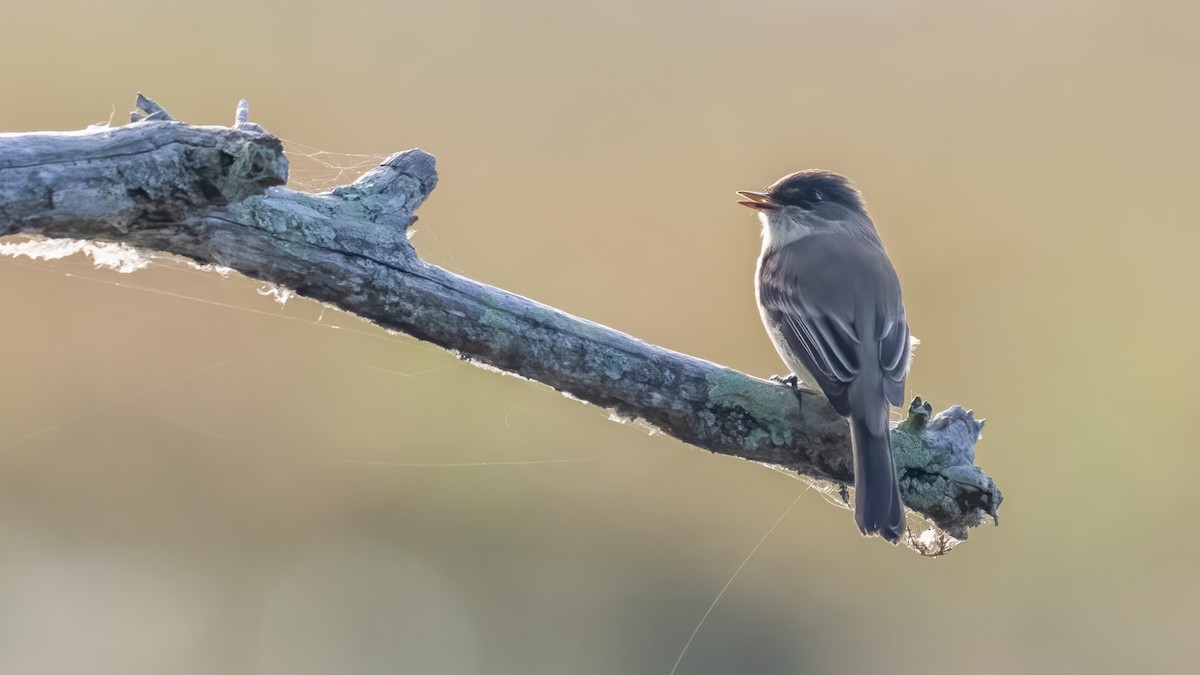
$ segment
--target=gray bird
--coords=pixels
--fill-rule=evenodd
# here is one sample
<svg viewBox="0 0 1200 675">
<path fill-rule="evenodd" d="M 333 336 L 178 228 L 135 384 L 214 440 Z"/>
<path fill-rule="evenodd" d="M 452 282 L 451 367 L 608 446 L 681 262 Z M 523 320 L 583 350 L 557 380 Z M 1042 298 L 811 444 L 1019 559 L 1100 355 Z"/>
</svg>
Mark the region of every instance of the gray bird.
<svg viewBox="0 0 1200 675">
<path fill-rule="evenodd" d="M 765 192 L 740 191 L 741 204 L 756 210 L 763 224 L 763 246 L 756 273 L 756 295 L 763 323 L 779 354 L 795 377 L 818 386 L 839 414 L 850 419 L 855 480 L 855 520 L 864 535 L 878 534 L 894 544 L 905 531 L 904 515 L 891 452 L 889 428 L 890 405 L 902 405 L 912 349 L 899 281 L 860 193 L 842 175 L 820 170 L 806 170 L 783 177 Z"/>
</svg>

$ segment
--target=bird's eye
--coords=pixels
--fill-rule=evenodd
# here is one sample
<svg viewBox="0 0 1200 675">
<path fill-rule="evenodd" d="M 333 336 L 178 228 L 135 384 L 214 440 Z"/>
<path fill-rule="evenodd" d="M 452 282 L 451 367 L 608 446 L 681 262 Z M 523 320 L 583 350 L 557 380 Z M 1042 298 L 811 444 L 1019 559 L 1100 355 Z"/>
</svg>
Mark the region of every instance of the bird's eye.
<svg viewBox="0 0 1200 675">
<path fill-rule="evenodd" d="M 821 192 L 817 190 L 813 190 L 811 193 L 811 197 L 813 201 L 819 202 L 824 200 L 824 196 Z"/>
</svg>

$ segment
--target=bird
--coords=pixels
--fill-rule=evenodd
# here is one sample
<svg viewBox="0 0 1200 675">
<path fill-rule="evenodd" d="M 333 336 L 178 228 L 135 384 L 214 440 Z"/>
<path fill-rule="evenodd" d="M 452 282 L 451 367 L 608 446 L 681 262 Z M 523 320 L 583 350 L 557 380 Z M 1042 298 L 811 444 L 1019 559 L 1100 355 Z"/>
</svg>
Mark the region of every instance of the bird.
<svg viewBox="0 0 1200 675">
<path fill-rule="evenodd" d="M 784 176 L 763 192 L 739 191 L 740 204 L 756 211 L 762 224 L 762 247 L 756 270 L 756 297 L 762 321 L 773 344 L 793 376 L 788 381 L 817 385 L 837 413 L 849 420 L 853 457 L 856 523 L 864 536 L 878 535 L 895 544 L 905 531 L 905 517 L 891 451 L 889 419 L 892 405 L 902 405 L 914 343 L 906 318 L 899 280 L 861 194 L 847 178 L 831 171 L 809 169 Z"/>
</svg>

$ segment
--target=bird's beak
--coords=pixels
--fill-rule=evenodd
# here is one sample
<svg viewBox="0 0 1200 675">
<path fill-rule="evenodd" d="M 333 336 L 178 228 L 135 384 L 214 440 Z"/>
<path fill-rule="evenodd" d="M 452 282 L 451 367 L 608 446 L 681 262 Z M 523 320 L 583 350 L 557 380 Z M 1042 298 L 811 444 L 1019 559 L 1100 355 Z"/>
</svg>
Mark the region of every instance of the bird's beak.
<svg viewBox="0 0 1200 675">
<path fill-rule="evenodd" d="M 749 191 L 739 191 L 736 193 L 744 199 L 738 201 L 738 204 L 757 210 L 777 210 L 781 205 L 765 193 Z"/>
</svg>

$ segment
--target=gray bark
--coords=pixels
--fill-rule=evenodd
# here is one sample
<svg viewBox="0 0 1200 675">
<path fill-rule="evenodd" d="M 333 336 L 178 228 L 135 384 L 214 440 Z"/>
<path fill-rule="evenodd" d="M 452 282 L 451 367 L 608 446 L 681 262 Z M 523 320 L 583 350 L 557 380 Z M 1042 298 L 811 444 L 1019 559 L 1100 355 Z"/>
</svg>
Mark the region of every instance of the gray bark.
<svg viewBox="0 0 1200 675">
<path fill-rule="evenodd" d="M 248 121 L 243 102 L 232 127 L 198 127 L 175 121 L 157 104 L 140 96 L 132 125 L 62 133 L 0 134 L 0 236 L 19 234 L 120 243 L 223 266 L 354 313 L 388 329 L 437 344 L 470 361 L 533 380 L 704 449 L 792 470 L 835 490 L 853 482 L 848 426 L 818 394 L 797 396 L 791 388 L 660 347 L 503 290 L 449 272 L 420 259 L 406 237 L 416 210 L 438 183 L 433 156 L 416 149 L 395 154 L 351 184 L 317 195 L 286 189 L 287 163 L 280 140 Z M 910 545 L 925 553 L 942 553 L 989 515 L 994 521 L 1002 496 L 993 481 L 975 465 L 973 447 L 983 423 L 957 405 L 931 419 L 931 408 L 917 399 L 892 434 L 904 503 L 936 526 L 931 532 L 910 521 Z"/>
</svg>

